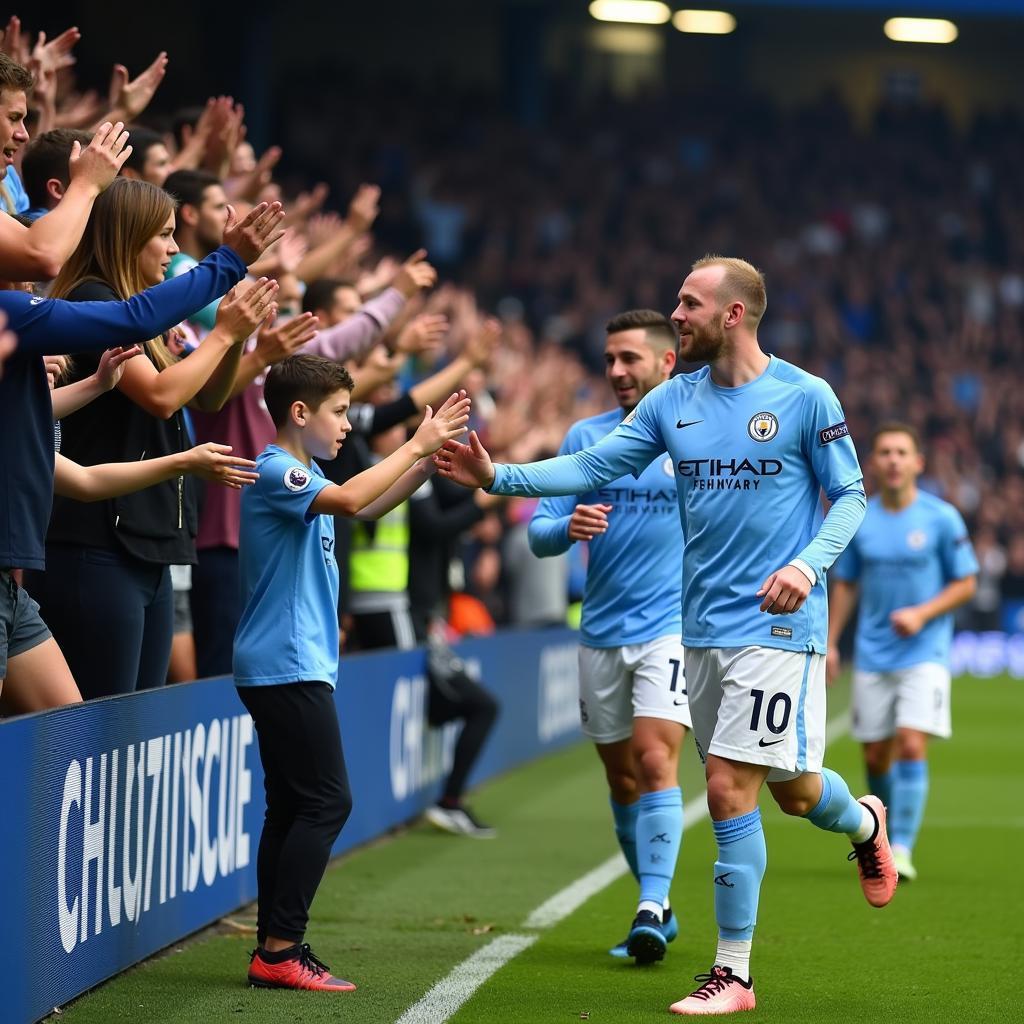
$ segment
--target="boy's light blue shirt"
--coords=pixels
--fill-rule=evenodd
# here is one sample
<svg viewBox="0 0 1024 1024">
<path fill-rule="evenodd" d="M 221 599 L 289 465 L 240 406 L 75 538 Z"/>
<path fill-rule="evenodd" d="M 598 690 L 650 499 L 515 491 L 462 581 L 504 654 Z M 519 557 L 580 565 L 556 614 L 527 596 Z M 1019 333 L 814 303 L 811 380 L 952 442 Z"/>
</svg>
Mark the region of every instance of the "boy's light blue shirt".
<svg viewBox="0 0 1024 1024">
<path fill-rule="evenodd" d="M 861 471 L 839 402 L 826 382 L 772 356 L 764 374 L 737 388 L 721 388 L 711 380 L 709 368 L 671 379 L 650 392 L 611 434 L 587 450 L 528 466 L 497 465 L 491 492 L 527 496 L 588 493 L 628 472 L 638 474 L 666 449 L 672 457 L 685 546 L 682 597 L 684 643 L 693 648 L 755 646 L 825 653 L 828 614 L 824 575 L 859 527 L 865 505 Z M 797 557 L 810 566 L 818 578 L 802 608 L 787 616 L 761 613 L 756 594 L 767 577 Z M 820 489 L 833 503 L 825 522 L 821 522 Z M 637 565 L 636 573 L 648 572 L 651 566 Z"/>
<path fill-rule="evenodd" d="M 682 536 L 679 524 L 674 471 L 671 457 L 664 452 L 637 477 L 628 475 L 585 494 L 542 498 L 531 520 L 529 530 L 530 547 L 537 556 L 557 555 L 569 549 L 568 524 L 577 503 L 611 505 L 607 531 L 588 542 L 589 554 L 582 612 L 581 639 L 586 646 L 608 648 L 646 642 L 667 635 L 681 636 Z M 618 426 L 624 414 L 617 409 L 576 422 L 570 429 L 558 454 L 569 454 L 595 444 Z"/>
<path fill-rule="evenodd" d="M 269 445 L 257 458 L 258 481 L 242 493 L 239 550 L 240 579 L 243 610 L 234 641 L 233 668 L 236 686 L 316 681 L 336 686 L 338 671 L 338 630 L 337 607 L 339 583 L 333 517 L 310 512 L 310 505 L 320 490 L 331 485 L 315 462 L 309 467 L 275 444 Z"/>
<path fill-rule="evenodd" d="M 948 664 L 953 635 L 953 614 L 946 614 L 930 621 L 915 636 L 903 638 L 894 633 L 889 617 L 893 611 L 930 600 L 951 582 L 978 573 L 979 566 L 960 513 L 953 506 L 921 490 L 914 501 L 902 511 L 885 510 L 878 495 L 869 499 L 866 516 L 857 534 L 834 568 L 835 578 L 860 584 L 859 611 L 855 637 L 854 663 L 858 669 L 874 672 L 889 671 L 923 663 Z"/>
</svg>

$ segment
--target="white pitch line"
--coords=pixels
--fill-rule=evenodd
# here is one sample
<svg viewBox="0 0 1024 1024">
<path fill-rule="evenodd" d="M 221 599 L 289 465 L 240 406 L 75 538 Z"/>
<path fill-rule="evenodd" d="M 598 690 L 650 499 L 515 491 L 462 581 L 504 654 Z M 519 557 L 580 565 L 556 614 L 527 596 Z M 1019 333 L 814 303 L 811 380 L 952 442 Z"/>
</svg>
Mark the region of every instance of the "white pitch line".
<svg viewBox="0 0 1024 1024">
<path fill-rule="evenodd" d="M 629 871 L 628 864 L 620 852 L 608 860 L 567 886 L 532 911 L 522 926 L 529 929 L 540 929 L 552 927 L 574 912 L 592 897 Z M 683 807 L 684 831 L 708 817 L 707 796 L 703 794 Z"/>
<path fill-rule="evenodd" d="M 397 1020 L 395 1024 L 445 1024 L 478 989 L 508 962 L 539 939 L 538 935 L 508 934 L 497 937 L 460 963 Z M 554 926 L 629 870 L 624 858 L 620 852 L 571 883 L 532 911 L 522 926 L 528 929 L 542 929 Z M 684 831 L 701 821 L 709 815 L 705 792 L 684 806 Z M 826 723 L 826 747 L 846 733 L 850 723 L 849 714 L 845 711 Z"/>
<path fill-rule="evenodd" d="M 536 941 L 537 935 L 506 934 L 498 937 L 479 949 L 459 964 L 416 1003 L 404 1012 L 395 1024 L 441 1024 L 446 1021 L 497 971 L 513 958 Z"/>
</svg>

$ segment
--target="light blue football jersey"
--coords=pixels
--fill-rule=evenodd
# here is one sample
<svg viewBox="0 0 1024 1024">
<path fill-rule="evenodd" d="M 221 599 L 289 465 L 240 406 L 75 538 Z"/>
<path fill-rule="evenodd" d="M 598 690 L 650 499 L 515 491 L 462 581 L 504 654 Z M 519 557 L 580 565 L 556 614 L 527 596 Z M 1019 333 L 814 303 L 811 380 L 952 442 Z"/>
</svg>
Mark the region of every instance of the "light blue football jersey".
<svg viewBox="0 0 1024 1024">
<path fill-rule="evenodd" d="M 885 510 L 878 495 L 870 498 L 863 524 L 833 570 L 836 578 L 859 584 L 860 592 L 854 659 L 856 667 L 865 671 L 888 671 L 928 662 L 948 664 L 953 635 L 953 614 L 932 619 L 915 637 L 899 638 L 888 620 L 893 611 L 930 600 L 952 581 L 978 573 L 979 566 L 960 513 L 951 504 L 921 490 L 914 502 L 900 511 Z"/>
<path fill-rule="evenodd" d="M 825 653 L 827 628 L 825 574 L 859 527 L 865 505 L 861 470 L 839 402 L 826 382 L 772 356 L 763 374 L 739 388 L 723 388 L 712 381 L 709 368 L 673 378 L 651 391 L 610 435 L 584 451 L 525 466 L 498 465 L 491 492 L 527 496 L 588 493 L 629 472 L 637 474 L 666 450 L 672 458 L 684 540 L 682 607 L 684 644 L 693 647 L 761 646 Z M 805 604 L 793 615 L 760 613 L 756 594 L 767 577 L 799 556 L 818 576 Z M 834 504 L 823 525 L 820 498 L 822 488 Z M 635 573 L 651 572 L 652 565 L 636 564 Z"/>
<path fill-rule="evenodd" d="M 310 506 L 317 493 L 331 485 L 315 462 L 309 467 L 277 445 L 270 445 L 257 457 L 258 482 L 242 491 L 241 506 L 239 565 L 243 610 L 234 640 L 233 669 L 236 686 L 315 681 L 337 686 L 339 641 L 337 607 L 339 584 L 333 516 L 311 513 Z"/>
<path fill-rule="evenodd" d="M 682 536 L 679 524 L 674 467 L 670 456 L 664 452 L 636 477 L 628 475 L 581 495 L 542 498 L 528 528 L 531 548 L 538 556 L 561 554 L 571 546 L 567 527 L 576 504 L 611 504 L 607 531 L 588 542 L 589 554 L 582 609 L 581 640 L 587 646 L 606 648 L 646 642 L 667 635 L 681 636 Z M 570 454 L 592 445 L 617 427 L 624 414 L 617 409 L 575 423 L 570 429 L 558 454 Z"/>
</svg>

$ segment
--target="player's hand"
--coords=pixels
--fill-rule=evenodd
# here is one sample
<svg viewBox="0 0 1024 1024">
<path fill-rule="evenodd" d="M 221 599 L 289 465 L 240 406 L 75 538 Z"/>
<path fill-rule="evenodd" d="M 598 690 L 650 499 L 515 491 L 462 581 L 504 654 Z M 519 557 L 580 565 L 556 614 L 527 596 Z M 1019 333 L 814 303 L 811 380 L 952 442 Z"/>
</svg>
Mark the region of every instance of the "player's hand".
<svg viewBox="0 0 1024 1024">
<path fill-rule="evenodd" d="M 426 407 L 424 419 L 411 440 L 418 457 L 423 457 L 433 454 L 444 444 L 465 433 L 470 411 L 471 402 L 465 391 L 459 391 L 448 398 L 435 414 L 429 405 Z"/>
<path fill-rule="evenodd" d="M 890 622 L 895 633 L 902 638 L 909 638 L 919 633 L 926 623 L 926 619 L 916 607 L 906 607 L 893 611 L 890 615 Z"/>
<path fill-rule="evenodd" d="M 434 462 L 440 475 L 468 488 L 487 487 L 494 481 L 495 471 L 490 457 L 475 431 L 470 431 L 467 445 L 452 440 L 447 442 L 434 454 Z"/>
<path fill-rule="evenodd" d="M 106 122 L 97 130 L 88 146 L 83 149 L 79 142 L 74 141 L 69 158 L 70 181 L 81 181 L 93 187 L 97 194 L 110 185 L 132 152 L 132 147 L 128 144 L 129 132 L 124 130 L 124 124 L 120 121 L 115 124 Z"/>
<path fill-rule="evenodd" d="M 280 226 L 285 216 L 281 202 L 259 203 L 241 222 L 236 222 L 234 209 L 228 205 L 228 218 L 223 239 L 223 244 L 233 249 L 247 265 L 254 263 L 267 248 L 283 236 L 285 230 Z"/>
<path fill-rule="evenodd" d="M 258 473 L 254 472 L 256 465 L 254 461 L 230 455 L 232 447 L 211 442 L 194 447 L 186 453 L 189 473 L 210 482 L 219 483 L 237 490 L 254 483 L 259 479 Z"/>
<path fill-rule="evenodd" d="M 794 566 L 787 565 L 769 576 L 755 596 L 763 598 L 759 611 L 774 614 L 790 614 L 798 610 L 803 604 L 812 589 L 811 584 L 804 573 Z"/>
<path fill-rule="evenodd" d="M 826 656 L 826 682 L 828 686 L 833 685 L 841 672 L 841 659 L 838 647 L 829 645 Z"/>
<path fill-rule="evenodd" d="M 99 385 L 106 391 L 110 391 L 119 383 L 124 371 L 124 364 L 129 360 L 141 354 L 143 349 L 138 344 L 127 347 L 117 347 L 109 349 L 103 352 L 94 375 Z"/>
<path fill-rule="evenodd" d="M 604 533 L 608 525 L 607 516 L 613 506 L 606 504 L 590 505 L 578 504 L 569 520 L 568 537 L 571 541 L 588 541 L 594 537 Z"/>
<path fill-rule="evenodd" d="M 67 368 L 68 360 L 66 356 L 62 355 L 45 355 L 43 359 L 50 391 L 54 390 L 56 386 L 57 380 L 61 378 Z"/>
</svg>

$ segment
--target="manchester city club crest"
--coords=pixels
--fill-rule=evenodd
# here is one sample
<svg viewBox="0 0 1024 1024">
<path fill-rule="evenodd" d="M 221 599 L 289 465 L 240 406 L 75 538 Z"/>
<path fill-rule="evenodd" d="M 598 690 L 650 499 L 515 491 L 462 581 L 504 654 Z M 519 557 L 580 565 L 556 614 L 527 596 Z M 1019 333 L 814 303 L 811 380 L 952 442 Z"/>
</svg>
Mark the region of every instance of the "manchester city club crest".
<svg viewBox="0 0 1024 1024">
<path fill-rule="evenodd" d="M 777 417 L 771 412 L 762 411 L 755 414 L 748 423 L 748 435 L 754 440 L 760 442 L 766 442 L 771 440 L 778 434 L 779 424 Z"/>
</svg>

